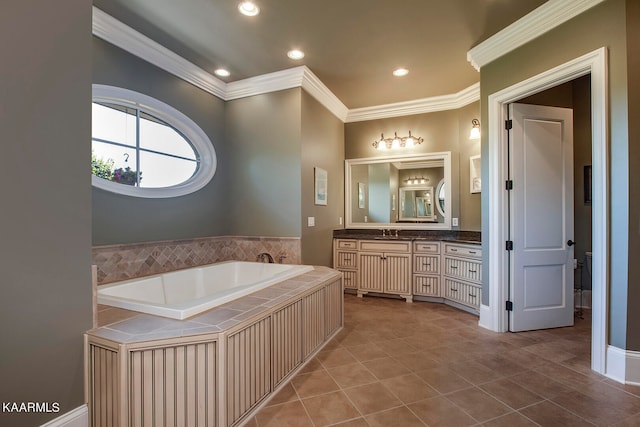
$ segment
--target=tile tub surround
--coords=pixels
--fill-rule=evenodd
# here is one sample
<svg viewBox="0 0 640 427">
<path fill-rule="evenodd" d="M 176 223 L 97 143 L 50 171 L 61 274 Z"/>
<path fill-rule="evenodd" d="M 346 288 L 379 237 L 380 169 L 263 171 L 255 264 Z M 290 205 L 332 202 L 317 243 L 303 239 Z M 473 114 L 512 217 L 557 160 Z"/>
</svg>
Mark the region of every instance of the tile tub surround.
<svg viewBox="0 0 640 427">
<path fill-rule="evenodd" d="M 219 236 L 193 239 L 151 242 L 132 244 L 100 246 L 93 247 L 92 252 L 93 264 L 97 266 L 97 284 L 100 285 L 140 277 L 224 261 L 234 260 L 239 261 L 255 261 L 256 255 L 262 252 L 269 252 L 276 258 L 283 253 L 287 256 L 282 263 L 301 264 L 301 243 L 299 238 L 255 237 L 229 236 Z"/>
<path fill-rule="evenodd" d="M 86 333 L 86 386 L 91 416 L 94 424 L 100 425 L 110 419 L 121 425 L 137 425 L 154 419 L 160 424 L 176 419 L 185 425 L 214 425 L 235 425 L 242 422 L 245 414 L 257 408 L 278 390 L 341 330 L 343 322 L 341 274 L 326 267 L 314 267 L 313 271 L 284 281 L 250 295 L 185 320 L 176 320 L 103 306 L 99 307 L 99 327 Z"/>
</svg>

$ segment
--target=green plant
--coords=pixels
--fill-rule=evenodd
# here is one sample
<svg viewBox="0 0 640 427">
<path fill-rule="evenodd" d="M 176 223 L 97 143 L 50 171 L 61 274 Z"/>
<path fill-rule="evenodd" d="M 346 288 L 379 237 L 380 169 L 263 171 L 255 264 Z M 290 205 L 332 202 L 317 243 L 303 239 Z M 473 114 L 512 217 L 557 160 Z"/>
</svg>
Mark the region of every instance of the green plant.
<svg viewBox="0 0 640 427">
<path fill-rule="evenodd" d="M 96 176 L 104 179 L 111 180 L 112 174 L 113 174 L 114 160 L 112 159 L 105 160 L 101 158 L 99 160 L 92 151 L 91 163 L 92 169 L 92 174 Z"/>
</svg>

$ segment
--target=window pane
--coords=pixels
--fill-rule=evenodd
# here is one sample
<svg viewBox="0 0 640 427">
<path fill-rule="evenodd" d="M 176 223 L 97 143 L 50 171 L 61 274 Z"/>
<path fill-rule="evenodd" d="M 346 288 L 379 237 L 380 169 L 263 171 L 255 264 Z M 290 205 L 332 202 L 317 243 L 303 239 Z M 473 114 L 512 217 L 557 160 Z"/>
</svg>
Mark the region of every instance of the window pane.
<svg viewBox="0 0 640 427">
<path fill-rule="evenodd" d="M 185 160 L 163 155 L 141 151 L 140 153 L 141 159 L 140 163 L 141 179 L 141 187 L 146 188 L 156 188 L 176 185 L 182 183 L 192 177 L 196 172 L 198 163 L 195 161 Z"/>
<path fill-rule="evenodd" d="M 130 184 L 135 183 L 135 174 L 131 172 L 136 170 L 136 152 L 134 148 L 127 148 L 118 146 L 111 144 L 94 141 L 92 143 L 92 154 L 97 160 L 101 160 L 105 163 L 111 160 L 113 164 L 111 170 L 111 176 L 110 180 L 117 182 Z M 117 175 L 114 179 L 114 171 Z M 125 170 L 129 167 L 130 171 Z"/>
<path fill-rule="evenodd" d="M 96 138 L 133 146 L 135 147 L 136 143 L 136 121 L 135 110 L 117 105 L 105 104 L 99 104 L 94 102 L 92 105 L 92 137 Z"/>
<path fill-rule="evenodd" d="M 145 113 L 141 114 L 140 129 L 140 148 L 147 149 L 163 153 L 167 153 L 186 158 L 196 160 L 196 156 L 194 150 L 189 142 L 179 133 L 172 127 L 158 119 Z"/>
</svg>

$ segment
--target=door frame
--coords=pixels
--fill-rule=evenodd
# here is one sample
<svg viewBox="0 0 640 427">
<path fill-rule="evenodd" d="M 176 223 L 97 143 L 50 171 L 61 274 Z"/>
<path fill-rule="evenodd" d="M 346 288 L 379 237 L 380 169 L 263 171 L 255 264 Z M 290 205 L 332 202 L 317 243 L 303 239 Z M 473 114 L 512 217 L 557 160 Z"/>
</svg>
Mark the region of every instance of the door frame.
<svg viewBox="0 0 640 427">
<path fill-rule="evenodd" d="M 508 275 L 508 256 L 505 246 L 508 234 L 508 207 L 505 186 L 507 175 L 507 134 L 504 124 L 507 117 L 507 105 L 519 99 L 589 74 L 591 78 L 592 154 L 592 187 L 593 191 L 592 214 L 592 318 L 591 369 L 605 375 L 608 334 L 608 262 L 609 258 L 608 235 L 608 101 L 607 49 L 603 47 L 490 95 L 488 99 L 488 139 L 485 145 L 488 149 L 488 179 L 489 189 L 488 200 L 489 224 L 488 243 L 485 247 L 489 254 L 488 272 L 489 306 L 481 306 L 479 325 L 495 331 L 507 332 L 508 315 L 505 309 L 509 288 Z"/>
</svg>

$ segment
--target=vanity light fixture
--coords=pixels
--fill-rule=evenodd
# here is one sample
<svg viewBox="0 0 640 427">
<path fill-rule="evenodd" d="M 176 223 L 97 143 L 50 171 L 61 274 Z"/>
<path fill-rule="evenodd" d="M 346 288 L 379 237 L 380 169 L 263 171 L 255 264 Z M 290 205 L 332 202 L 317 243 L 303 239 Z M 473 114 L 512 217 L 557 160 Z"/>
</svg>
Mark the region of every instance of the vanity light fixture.
<svg viewBox="0 0 640 427">
<path fill-rule="evenodd" d="M 228 77 L 230 76 L 230 72 L 228 70 L 221 68 L 219 68 L 214 71 L 214 72 L 217 76 L 222 77 Z"/>
<path fill-rule="evenodd" d="M 409 135 L 404 137 L 399 137 L 395 131 L 394 133 L 394 137 L 386 138 L 381 133 L 381 139 L 374 141 L 372 145 L 376 149 L 380 150 L 402 148 L 410 148 L 414 146 L 423 142 L 423 138 L 412 135 L 410 130 Z"/>
<path fill-rule="evenodd" d="M 404 180 L 405 183 L 409 185 L 425 184 L 429 182 L 430 180 L 429 178 L 425 178 L 424 176 L 419 177 L 419 179 L 416 175 L 416 177 L 409 178 Z"/>
<path fill-rule="evenodd" d="M 473 140 L 478 139 L 480 139 L 480 123 L 478 119 L 473 119 L 472 122 L 472 130 L 471 128 L 469 139 Z"/>
<path fill-rule="evenodd" d="M 259 14 L 260 10 L 258 6 L 252 1 L 243 1 L 238 4 L 238 9 L 243 15 L 250 16 L 255 16 Z"/>
<path fill-rule="evenodd" d="M 297 60 L 304 58 L 305 54 L 301 50 L 295 49 L 288 51 L 287 55 L 290 59 Z"/>
</svg>

